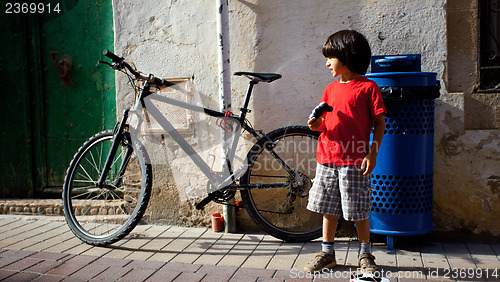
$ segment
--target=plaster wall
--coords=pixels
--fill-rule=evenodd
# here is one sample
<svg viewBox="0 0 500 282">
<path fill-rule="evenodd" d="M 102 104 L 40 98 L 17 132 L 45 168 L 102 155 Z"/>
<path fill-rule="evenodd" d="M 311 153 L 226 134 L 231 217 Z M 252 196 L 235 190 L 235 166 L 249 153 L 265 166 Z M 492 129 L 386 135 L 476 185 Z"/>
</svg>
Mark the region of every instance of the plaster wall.
<svg viewBox="0 0 500 282">
<path fill-rule="evenodd" d="M 324 88 L 332 79 L 321 52 L 321 46 L 329 35 L 341 29 L 356 29 L 366 36 L 372 47 L 372 54 L 422 53 L 422 71 L 437 72 L 442 84 L 442 97 L 436 101 L 434 201 L 434 220 L 437 229 L 450 230 L 463 228 L 477 232 L 500 234 L 500 218 L 494 215 L 500 213 L 500 173 L 498 167 L 500 156 L 498 131 L 464 130 L 464 93 L 447 93 L 447 9 L 445 0 L 400 1 L 396 0 L 371 0 L 355 1 L 323 0 L 306 1 L 296 0 L 230 0 L 229 5 L 231 71 L 277 72 L 283 74 L 283 78 L 270 84 L 257 84 L 250 107 L 253 111 L 248 118 L 256 128 L 268 131 L 285 125 L 305 124 L 308 114 L 320 99 Z M 217 110 L 217 45 L 215 1 L 168 1 L 152 0 L 138 4 L 133 0 L 114 0 L 115 52 L 134 62 L 138 69 L 166 78 L 191 77 L 204 105 Z M 223 209 L 216 204 L 210 205 L 205 212 L 194 211 L 192 201 L 180 201 L 168 163 L 155 166 L 155 182 L 149 212 L 151 220 L 188 225 L 209 224 L 209 212 Z M 117 112 L 130 105 L 133 98 L 125 77 L 119 74 L 117 78 Z M 232 106 L 235 111 L 242 105 L 247 83 L 247 79 L 232 76 Z M 240 225 L 247 225 L 244 215 L 239 215 Z M 202 143 L 204 135 L 192 137 Z"/>
</svg>

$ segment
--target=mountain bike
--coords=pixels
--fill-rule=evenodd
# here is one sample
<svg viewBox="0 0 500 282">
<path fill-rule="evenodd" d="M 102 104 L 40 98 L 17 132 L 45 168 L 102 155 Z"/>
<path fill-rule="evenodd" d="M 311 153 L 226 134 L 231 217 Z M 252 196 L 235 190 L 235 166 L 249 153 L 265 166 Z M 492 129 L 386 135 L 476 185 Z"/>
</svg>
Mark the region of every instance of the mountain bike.
<svg viewBox="0 0 500 282">
<path fill-rule="evenodd" d="M 144 215 L 151 195 L 153 174 L 151 160 L 146 149 L 130 126 L 130 114 L 138 111 L 145 112 L 157 121 L 169 137 L 188 155 L 192 162 L 208 178 L 206 196 L 195 205 L 199 210 L 212 201 L 225 204 L 239 191 L 243 205 L 254 222 L 267 233 L 284 241 L 297 242 L 312 240 L 321 236 L 322 219 L 321 215 L 308 211 L 306 207 L 309 193 L 315 173 L 316 161 L 315 154 L 319 132 L 313 132 L 306 126 L 286 126 L 267 133 L 255 130 L 246 117 L 251 111 L 248 107 L 254 86 L 261 82 L 270 83 L 282 77 L 278 73 L 235 72 L 235 76 L 243 76 L 250 79 L 243 106 L 239 110 L 239 115 L 229 112 L 217 111 L 168 97 L 155 94 L 155 87 L 179 87 L 176 83 L 137 71 L 122 58 L 105 49 L 103 54 L 113 62 L 100 62 L 126 74 L 135 87 L 140 83 L 133 107 L 125 110 L 113 129 L 100 132 L 89 138 L 78 150 L 70 163 L 65 176 L 62 197 L 66 222 L 73 233 L 81 240 L 89 244 L 101 246 L 116 242 L 131 232 Z M 157 103 L 165 103 L 212 117 L 224 119 L 225 124 L 234 124 L 233 137 L 223 152 L 225 174 L 216 173 L 158 109 Z M 243 131 L 250 134 L 256 140 L 246 156 L 244 164 L 236 170 L 231 165 Z M 287 114 L 278 109 L 275 114 Z"/>
</svg>

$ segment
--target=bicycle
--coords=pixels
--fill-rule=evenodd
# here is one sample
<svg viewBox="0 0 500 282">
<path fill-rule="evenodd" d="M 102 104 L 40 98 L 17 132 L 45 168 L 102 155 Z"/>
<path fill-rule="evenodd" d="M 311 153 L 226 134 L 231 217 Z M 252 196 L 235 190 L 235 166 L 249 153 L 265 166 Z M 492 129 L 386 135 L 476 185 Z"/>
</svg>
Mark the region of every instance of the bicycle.
<svg viewBox="0 0 500 282">
<path fill-rule="evenodd" d="M 136 96 L 134 106 L 125 110 L 121 119 L 113 129 L 100 132 L 89 138 L 78 150 L 69 164 L 65 177 L 62 195 L 65 218 L 70 229 L 79 239 L 88 244 L 100 246 L 111 244 L 128 235 L 139 222 L 144 214 L 151 195 L 152 183 L 152 167 L 147 150 L 131 131 L 128 118 L 131 112 L 139 110 L 150 114 L 190 158 L 208 179 L 208 195 L 195 206 L 200 210 L 211 201 L 226 204 L 239 190 L 244 207 L 255 223 L 267 233 L 284 241 L 295 242 L 309 241 L 321 237 L 322 217 L 306 209 L 308 195 L 315 173 L 315 149 L 319 133 L 311 131 L 307 126 L 288 126 L 276 129 L 266 134 L 261 131 L 256 131 L 246 117 L 251 111 L 248 107 L 254 85 L 260 82 L 270 83 L 280 78 L 281 74 L 244 72 L 236 72 L 235 76 L 243 76 L 250 79 L 244 102 L 239 115 L 229 112 L 220 112 L 167 97 L 154 95 L 154 87 L 176 87 L 175 83 L 151 75 L 145 75 L 131 67 L 123 58 L 106 50 L 102 53 L 113 62 L 98 61 L 128 75 L 130 81 L 140 81 L 144 84 Z M 224 153 L 224 169 L 230 177 L 222 177 L 213 170 L 186 141 L 151 101 L 151 99 L 214 117 L 226 119 L 237 125 L 237 131 L 229 147 Z M 243 132 L 250 133 L 256 141 L 246 156 L 246 163 L 236 170 L 231 167 L 231 161 L 238 146 L 238 140 Z M 304 161 L 314 161 L 314 165 L 304 165 Z"/>
</svg>

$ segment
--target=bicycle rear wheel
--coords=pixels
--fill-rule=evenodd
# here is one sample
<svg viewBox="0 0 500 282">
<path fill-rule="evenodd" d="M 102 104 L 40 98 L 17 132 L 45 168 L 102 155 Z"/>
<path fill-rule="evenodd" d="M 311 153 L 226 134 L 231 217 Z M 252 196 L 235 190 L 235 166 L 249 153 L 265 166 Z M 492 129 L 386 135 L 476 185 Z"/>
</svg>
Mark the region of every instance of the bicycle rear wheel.
<svg viewBox="0 0 500 282">
<path fill-rule="evenodd" d="M 276 188 L 253 188 L 241 190 L 242 201 L 249 215 L 257 225 L 269 234 L 277 238 L 291 242 L 301 242 L 315 239 L 321 237 L 322 221 L 322 215 L 307 210 L 308 194 L 315 176 L 316 162 L 316 149 L 319 132 L 314 132 L 304 126 L 293 126 L 277 129 L 267 135 L 272 142 L 257 142 L 250 151 L 247 157 L 249 167 L 246 173 L 241 179 L 241 184 L 277 184 Z M 297 185 L 295 176 L 291 176 L 265 148 L 270 145 L 274 146 L 273 150 L 302 180 L 303 184 Z M 292 184 L 289 188 L 278 187 L 278 185 L 285 183 Z"/>
<path fill-rule="evenodd" d="M 113 132 L 109 130 L 98 133 L 90 138 L 80 147 L 70 164 L 65 177 L 62 196 L 66 222 L 74 234 L 83 241 L 89 244 L 101 246 L 110 244 L 121 239 L 133 230 L 144 214 L 151 194 L 152 174 L 151 166 L 146 150 L 139 143 L 131 142 L 128 133 L 124 133 L 123 139 L 115 155 L 103 188 L 97 187 L 98 181 L 113 141 Z"/>
</svg>

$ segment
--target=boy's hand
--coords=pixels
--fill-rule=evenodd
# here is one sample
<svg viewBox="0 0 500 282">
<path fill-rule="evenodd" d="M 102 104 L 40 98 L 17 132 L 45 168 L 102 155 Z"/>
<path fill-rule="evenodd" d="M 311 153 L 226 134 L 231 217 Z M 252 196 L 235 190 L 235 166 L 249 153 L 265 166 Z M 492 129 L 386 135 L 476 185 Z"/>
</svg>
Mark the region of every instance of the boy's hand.
<svg viewBox="0 0 500 282">
<path fill-rule="evenodd" d="M 323 122 L 323 118 L 319 117 L 321 118 L 313 118 L 308 121 L 308 125 L 311 130 L 316 131 L 317 131 Z"/>
<path fill-rule="evenodd" d="M 361 165 L 361 169 L 365 171 L 364 172 L 363 175 L 367 175 L 371 174 L 374 169 L 376 165 L 376 159 L 377 155 L 375 153 L 371 152 L 367 154 L 363 160 Z"/>
</svg>

